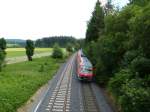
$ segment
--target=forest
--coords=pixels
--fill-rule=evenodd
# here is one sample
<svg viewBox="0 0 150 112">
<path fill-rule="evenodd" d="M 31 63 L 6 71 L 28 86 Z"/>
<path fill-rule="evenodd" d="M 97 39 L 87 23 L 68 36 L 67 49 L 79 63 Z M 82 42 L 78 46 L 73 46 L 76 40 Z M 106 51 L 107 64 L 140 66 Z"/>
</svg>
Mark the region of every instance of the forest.
<svg viewBox="0 0 150 112">
<path fill-rule="evenodd" d="M 119 111 L 126 112 L 150 112 L 150 107 L 149 109 L 150 103 L 150 0 L 130 0 L 129 4 L 121 9 L 115 9 L 111 4 L 107 4 L 107 7 L 103 8 L 98 0 L 91 17 L 88 22 L 86 34 L 85 45 L 84 50 L 96 68 L 95 72 L 96 76 L 96 80 L 99 84 L 107 89 L 111 93 L 115 100 L 119 108 Z"/>
<path fill-rule="evenodd" d="M 40 39 L 38 39 L 34 41 L 35 47 L 43 48 L 47 47 L 45 48 L 53 47 L 55 43 L 58 43 L 60 47 L 65 47 L 69 44 L 74 45 L 78 43 L 81 43 L 82 39 L 76 39 L 75 37 L 69 36 L 54 36 L 50 37 L 44 37 Z M 26 40 L 16 39 L 6 39 L 8 49 L 9 48 L 14 48 L 25 47 L 26 43 Z"/>
<path fill-rule="evenodd" d="M 46 37 L 41 39 L 37 39 L 35 42 L 35 46 L 38 47 L 53 47 L 55 43 L 58 43 L 60 47 L 66 47 L 66 46 L 68 43 L 73 44 L 77 41 L 76 40 L 74 37 L 70 36 L 54 36 L 52 37 Z"/>
</svg>

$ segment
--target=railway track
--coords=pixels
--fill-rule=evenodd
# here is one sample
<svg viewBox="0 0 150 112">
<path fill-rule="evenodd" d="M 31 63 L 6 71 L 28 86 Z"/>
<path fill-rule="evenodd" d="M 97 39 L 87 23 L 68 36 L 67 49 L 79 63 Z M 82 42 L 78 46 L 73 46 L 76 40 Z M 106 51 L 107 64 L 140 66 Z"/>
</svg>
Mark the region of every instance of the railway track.
<svg viewBox="0 0 150 112">
<path fill-rule="evenodd" d="M 82 87 L 83 100 L 83 104 L 84 112 L 100 112 L 99 109 L 98 105 L 97 104 L 96 99 L 93 93 L 91 85 L 87 83 L 83 83 L 81 89 Z"/>
<path fill-rule="evenodd" d="M 62 73 L 61 77 L 56 86 L 53 92 L 48 104 L 46 108 L 46 112 L 69 112 L 70 104 L 71 88 L 72 71 L 71 68 L 72 70 L 72 65 L 74 58 L 75 57 L 71 58 L 69 62 L 68 62 L 66 67 Z"/>
<path fill-rule="evenodd" d="M 76 63 L 75 57 L 76 55 L 74 54 L 63 67 L 60 71 L 56 76 L 51 84 L 50 88 L 47 91 L 44 97 L 43 98 L 45 99 L 41 99 L 34 110 L 34 112 L 113 112 L 106 101 L 103 94 L 102 95 L 101 91 L 90 83 L 79 82 L 79 80 L 77 80 L 76 67 L 77 64 Z M 100 94 L 100 96 L 97 95 Z"/>
</svg>

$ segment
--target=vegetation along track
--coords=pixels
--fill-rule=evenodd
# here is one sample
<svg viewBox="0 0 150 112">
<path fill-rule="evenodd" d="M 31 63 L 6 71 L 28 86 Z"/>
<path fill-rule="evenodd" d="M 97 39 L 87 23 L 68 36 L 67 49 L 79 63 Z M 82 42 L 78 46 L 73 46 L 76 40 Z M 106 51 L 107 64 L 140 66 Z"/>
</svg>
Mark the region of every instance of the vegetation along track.
<svg viewBox="0 0 150 112">
<path fill-rule="evenodd" d="M 69 112 L 70 102 L 71 87 L 72 71 L 72 64 L 74 59 L 74 55 L 69 61 L 70 62 L 68 62 L 66 67 L 62 73 L 61 77 L 56 86 L 56 87 L 53 92 L 48 105 L 46 108 L 47 111 L 52 112 Z"/>
<path fill-rule="evenodd" d="M 85 112 L 100 112 L 97 104 L 96 99 L 93 92 L 91 85 L 92 84 L 87 83 L 83 83 L 82 86 L 83 101 L 84 111 Z"/>
</svg>

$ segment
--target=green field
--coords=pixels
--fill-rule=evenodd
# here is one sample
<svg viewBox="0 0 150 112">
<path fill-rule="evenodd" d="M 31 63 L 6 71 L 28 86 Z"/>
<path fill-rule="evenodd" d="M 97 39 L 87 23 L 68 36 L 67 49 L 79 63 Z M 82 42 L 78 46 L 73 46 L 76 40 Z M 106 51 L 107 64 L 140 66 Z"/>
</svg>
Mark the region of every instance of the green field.
<svg viewBox="0 0 150 112">
<path fill-rule="evenodd" d="M 7 55 L 8 58 L 13 57 L 25 56 L 26 55 L 25 52 L 25 48 L 8 48 L 6 49 Z M 52 50 L 52 48 L 35 48 L 35 53 L 40 53 L 51 52 Z"/>
<path fill-rule="evenodd" d="M 10 48 L 16 47 L 20 47 L 20 45 L 16 44 L 8 44 L 7 42 L 7 47 Z"/>
<path fill-rule="evenodd" d="M 37 90 L 38 88 L 44 84 L 50 79 L 51 79 L 54 74 L 59 67 L 60 63 L 64 62 L 63 61 L 62 59 L 60 60 L 53 59 L 50 57 L 42 57 L 44 58 L 35 59 L 34 61 L 30 62 L 24 62 L 8 65 L 4 68 L 2 72 L 0 72 L 0 112 L 16 112 L 17 108 L 24 104 Z"/>
</svg>

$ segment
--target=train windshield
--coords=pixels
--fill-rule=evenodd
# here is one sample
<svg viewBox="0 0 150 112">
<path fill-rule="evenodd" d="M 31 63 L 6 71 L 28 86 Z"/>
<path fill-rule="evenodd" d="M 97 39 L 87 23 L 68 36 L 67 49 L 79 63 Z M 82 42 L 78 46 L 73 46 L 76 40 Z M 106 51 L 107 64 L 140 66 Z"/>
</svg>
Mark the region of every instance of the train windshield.
<svg viewBox="0 0 150 112">
<path fill-rule="evenodd" d="M 84 73 L 92 74 L 92 70 L 93 69 L 89 68 L 83 67 L 85 68 L 82 68 L 81 72 Z"/>
</svg>

